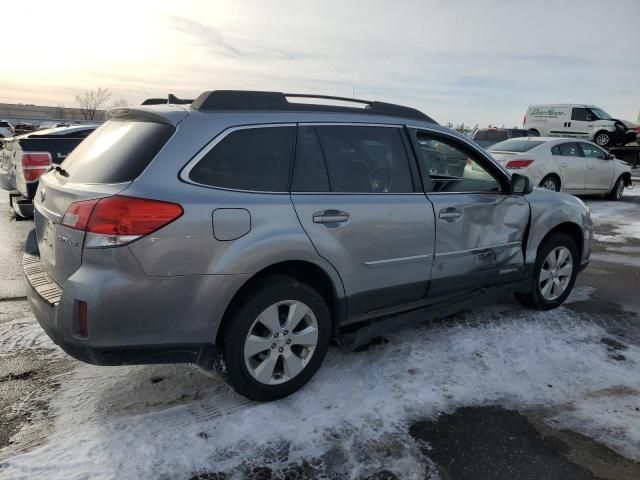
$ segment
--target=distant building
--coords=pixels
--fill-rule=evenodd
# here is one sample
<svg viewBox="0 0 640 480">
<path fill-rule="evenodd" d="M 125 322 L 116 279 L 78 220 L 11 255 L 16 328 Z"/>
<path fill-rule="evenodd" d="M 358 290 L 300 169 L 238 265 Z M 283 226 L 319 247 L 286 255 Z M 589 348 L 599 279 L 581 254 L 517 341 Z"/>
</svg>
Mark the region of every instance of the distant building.
<svg viewBox="0 0 640 480">
<path fill-rule="evenodd" d="M 16 104 L 0 103 L 0 119 L 11 122 L 12 124 L 24 122 L 29 123 L 38 124 L 44 121 L 53 121 L 85 123 L 99 123 L 104 121 L 105 117 L 105 111 L 101 110 L 96 112 L 94 120 L 85 120 L 82 114 L 82 109 L 74 108 L 43 106 L 24 104 Z"/>
</svg>

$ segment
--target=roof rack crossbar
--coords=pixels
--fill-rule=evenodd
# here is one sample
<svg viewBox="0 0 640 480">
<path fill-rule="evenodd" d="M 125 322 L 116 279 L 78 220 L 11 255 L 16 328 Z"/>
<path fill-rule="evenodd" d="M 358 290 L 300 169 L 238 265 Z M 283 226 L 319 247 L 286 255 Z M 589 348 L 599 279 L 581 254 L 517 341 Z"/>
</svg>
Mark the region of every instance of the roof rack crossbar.
<svg viewBox="0 0 640 480">
<path fill-rule="evenodd" d="M 389 103 L 334 96 L 305 94 L 294 94 L 278 92 L 258 91 L 223 90 L 206 91 L 191 103 L 191 109 L 202 111 L 245 110 L 300 111 L 319 111 L 339 113 L 352 113 L 397 116 L 435 123 L 435 121 L 417 109 Z M 365 104 L 364 108 L 349 106 L 338 106 L 322 104 L 290 102 L 286 98 L 302 98 L 331 100 Z"/>
</svg>

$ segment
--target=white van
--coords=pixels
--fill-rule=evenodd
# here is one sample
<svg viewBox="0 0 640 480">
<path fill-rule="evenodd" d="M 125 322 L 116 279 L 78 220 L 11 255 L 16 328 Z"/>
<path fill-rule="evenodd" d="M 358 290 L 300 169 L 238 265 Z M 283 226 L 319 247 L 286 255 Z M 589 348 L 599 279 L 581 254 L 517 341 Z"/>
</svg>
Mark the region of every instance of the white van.
<svg viewBox="0 0 640 480">
<path fill-rule="evenodd" d="M 603 147 L 617 145 L 623 145 L 636 141 L 637 136 L 636 125 L 632 122 L 615 119 L 602 109 L 592 105 L 576 104 L 548 104 L 529 106 L 524 118 L 523 127 L 540 136 L 569 137 L 590 140 Z"/>
</svg>

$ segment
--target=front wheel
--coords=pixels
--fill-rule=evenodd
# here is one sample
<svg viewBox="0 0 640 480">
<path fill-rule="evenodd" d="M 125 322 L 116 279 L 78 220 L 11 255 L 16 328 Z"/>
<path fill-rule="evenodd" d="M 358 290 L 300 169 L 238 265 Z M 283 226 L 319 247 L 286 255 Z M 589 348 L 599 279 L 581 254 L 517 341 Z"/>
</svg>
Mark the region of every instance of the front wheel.
<svg viewBox="0 0 640 480">
<path fill-rule="evenodd" d="M 624 192 L 625 184 L 624 178 L 620 177 L 615 184 L 612 190 L 606 195 L 606 199 L 611 200 L 621 200 Z"/>
<path fill-rule="evenodd" d="M 578 250 L 572 238 L 563 233 L 555 233 L 547 238 L 539 248 L 534 268 L 530 292 L 516 294 L 516 298 L 526 306 L 540 310 L 548 310 L 558 307 L 568 297 L 572 290 L 578 273 L 579 257 Z"/>
<path fill-rule="evenodd" d="M 331 322 L 329 310 L 323 297 L 312 287 L 287 276 L 273 276 L 259 281 L 249 289 L 244 297 L 239 299 L 226 322 L 217 350 L 218 365 L 223 378 L 240 394 L 252 400 L 261 401 L 270 401 L 290 395 L 306 384 L 321 366 L 329 346 L 331 335 Z"/>
<path fill-rule="evenodd" d="M 606 147 L 610 144 L 611 140 L 610 134 L 606 131 L 600 131 L 594 136 L 594 140 L 596 144 L 602 147 Z"/>
</svg>

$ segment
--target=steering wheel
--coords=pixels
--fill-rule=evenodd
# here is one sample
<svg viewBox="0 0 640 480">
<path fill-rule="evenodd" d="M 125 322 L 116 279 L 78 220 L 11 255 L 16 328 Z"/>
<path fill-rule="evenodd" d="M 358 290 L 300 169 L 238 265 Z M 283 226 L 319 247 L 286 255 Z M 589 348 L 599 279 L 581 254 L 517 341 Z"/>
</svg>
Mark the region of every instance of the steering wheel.
<svg viewBox="0 0 640 480">
<path fill-rule="evenodd" d="M 376 168 L 369 173 L 369 183 L 371 188 L 371 192 L 376 193 L 386 193 L 390 191 L 392 184 L 392 177 L 390 169 L 387 167 L 382 166 L 377 168 Z"/>
</svg>

